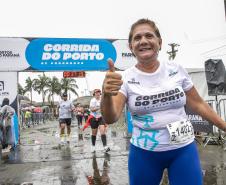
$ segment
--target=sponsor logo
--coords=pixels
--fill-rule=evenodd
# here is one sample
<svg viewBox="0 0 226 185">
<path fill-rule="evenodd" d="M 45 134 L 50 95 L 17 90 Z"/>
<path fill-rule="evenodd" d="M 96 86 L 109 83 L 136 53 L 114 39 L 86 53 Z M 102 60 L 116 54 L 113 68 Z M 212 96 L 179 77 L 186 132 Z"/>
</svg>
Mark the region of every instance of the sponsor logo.
<svg viewBox="0 0 226 185">
<path fill-rule="evenodd" d="M 169 71 L 169 77 L 171 77 L 177 74 L 179 72 L 177 71 Z"/>
<path fill-rule="evenodd" d="M 3 50 L 5 51 L 0 51 L 0 57 L 4 57 L 7 58 L 10 57 L 8 58 L 12 57 L 16 57 L 14 58 L 19 57 L 20 57 L 19 53 L 13 53 L 13 51 L 7 50 Z"/>
<path fill-rule="evenodd" d="M 4 96 L 8 96 L 9 94 L 9 92 L 4 91 L 5 87 L 5 85 L 4 81 L 0 81 L 0 95 Z"/>
<path fill-rule="evenodd" d="M 132 77 L 131 81 L 128 81 L 129 84 L 136 84 L 140 85 L 140 82 L 135 81 L 134 77 L 133 79 Z"/>
<path fill-rule="evenodd" d="M 0 91 L 3 91 L 4 89 L 4 81 L 0 81 Z"/>
<path fill-rule="evenodd" d="M 117 41 L 113 41 L 112 43 L 115 48 L 117 53 L 117 57 L 115 62 L 115 66 L 116 68 L 121 70 L 125 70 L 131 67 L 137 63 L 137 61 L 135 57 L 132 53 L 128 46 L 128 40 L 115 40 Z"/>
<path fill-rule="evenodd" d="M 124 52 L 120 54 L 122 55 L 120 56 L 125 57 L 130 57 L 128 58 L 133 57 L 134 57 L 133 53 L 129 52 L 126 53 Z"/>
<path fill-rule="evenodd" d="M 34 70 L 32 69 L 28 69 L 29 68 L 29 64 L 27 62 L 25 58 L 25 50 L 29 42 L 27 39 L 21 38 L 8 38 L 0 37 L 0 65 L 1 71 L 8 71 L 6 72 L 13 71 L 22 71 L 27 69 L 29 70 Z"/>
</svg>

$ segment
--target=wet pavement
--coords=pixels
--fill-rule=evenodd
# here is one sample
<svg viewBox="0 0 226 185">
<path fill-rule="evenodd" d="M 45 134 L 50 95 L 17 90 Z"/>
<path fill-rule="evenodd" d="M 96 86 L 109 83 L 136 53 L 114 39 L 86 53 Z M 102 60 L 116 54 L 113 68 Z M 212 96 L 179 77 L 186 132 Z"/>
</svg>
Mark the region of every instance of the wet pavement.
<svg viewBox="0 0 226 185">
<path fill-rule="evenodd" d="M 37 185 L 121 185 L 128 185 L 128 173 L 127 166 L 129 142 L 129 138 L 125 136 L 125 132 L 109 127 L 107 136 L 109 145 L 112 150 L 107 154 L 104 153 L 100 136 L 97 137 L 97 150 L 95 154 L 90 152 L 90 128 L 86 129 L 83 133 L 78 129 L 76 123 L 72 124 L 72 134 L 71 143 L 63 146 L 59 145 L 60 140 L 59 135 L 58 123 L 56 121 L 41 125 L 21 131 L 21 145 L 9 154 L 4 154 L 0 163 L 0 185 L 30 184 Z M 198 144 L 204 177 L 204 185 L 226 185 L 226 151 L 224 151 L 223 147 L 216 145 L 208 145 L 204 147 Z M 164 177 L 162 185 L 167 185 L 167 178 Z"/>
</svg>

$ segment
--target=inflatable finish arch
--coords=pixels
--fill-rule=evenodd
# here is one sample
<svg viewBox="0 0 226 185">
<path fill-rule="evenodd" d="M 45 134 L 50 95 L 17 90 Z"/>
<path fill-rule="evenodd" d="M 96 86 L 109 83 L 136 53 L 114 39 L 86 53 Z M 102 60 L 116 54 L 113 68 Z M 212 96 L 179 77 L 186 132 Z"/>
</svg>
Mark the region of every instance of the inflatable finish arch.
<svg viewBox="0 0 226 185">
<path fill-rule="evenodd" d="M 119 70 L 124 70 L 135 64 L 136 61 L 129 49 L 127 40 L 109 39 L 95 39 L 73 38 L 4 38 L 0 38 L 0 104 L 6 96 L 10 101 L 10 105 L 17 111 L 17 94 L 18 72 L 23 71 L 89 71 L 108 70 L 107 58 L 112 58 L 115 63 L 115 67 Z M 18 118 L 13 119 L 18 127 Z"/>
</svg>

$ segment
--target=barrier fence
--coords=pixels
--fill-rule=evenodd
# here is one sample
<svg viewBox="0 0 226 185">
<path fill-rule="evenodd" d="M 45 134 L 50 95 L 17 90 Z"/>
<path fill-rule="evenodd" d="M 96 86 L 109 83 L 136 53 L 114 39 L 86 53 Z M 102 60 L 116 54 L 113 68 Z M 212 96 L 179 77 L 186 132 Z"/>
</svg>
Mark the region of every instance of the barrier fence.
<svg viewBox="0 0 226 185">
<path fill-rule="evenodd" d="M 221 145 L 225 143 L 225 133 L 223 132 L 211 123 L 206 120 L 205 120 L 200 116 L 195 113 L 188 108 L 186 107 L 185 109 L 188 116 L 188 118 L 191 122 L 194 128 L 194 130 L 196 137 L 198 136 L 202 137 L 204 146 L 205 146 L 211 141 L 217 144 Z M 225 120 L 226 118 L 226 106 L 225 108 L 226 99 L 222 99 L 218 101 L 216 100 L 207 100 L 206 102 L 212 107 L 214 111 L 218 113 L 223 120 Z"/>
<path fill-rule="evenodd" d="M 25 115 L 26 114 L 22 113 L 20 115 L 20 126 L 21 124 L 22 128 L 25 128 L 40 124 L 44 124 L 45 123 L 49 120 L 53 120 L 53 113 L 31 113 L 31 116 L 29 117 L 25 117 Z"/>
</svg>

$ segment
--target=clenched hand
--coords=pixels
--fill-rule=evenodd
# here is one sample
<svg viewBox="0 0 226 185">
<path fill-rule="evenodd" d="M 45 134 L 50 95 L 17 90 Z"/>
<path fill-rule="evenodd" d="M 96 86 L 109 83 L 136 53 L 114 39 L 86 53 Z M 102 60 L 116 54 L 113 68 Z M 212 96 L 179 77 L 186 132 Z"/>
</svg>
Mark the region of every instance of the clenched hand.
<svg viewBox="0 0 226 185">
<path fill-rule="evenodd" d="M 104 94 L 104 95 L 108 95 L 113 96 L 117 95 L 120 88 L 123 83 L 121 74 L 115 72 L 115 69 L 114 64 L 112 60 L 113 59 L 108 59 L 109 71 L 106 73 L 105 78 L 103 84 L 102 90 Z"/>
</svg>

